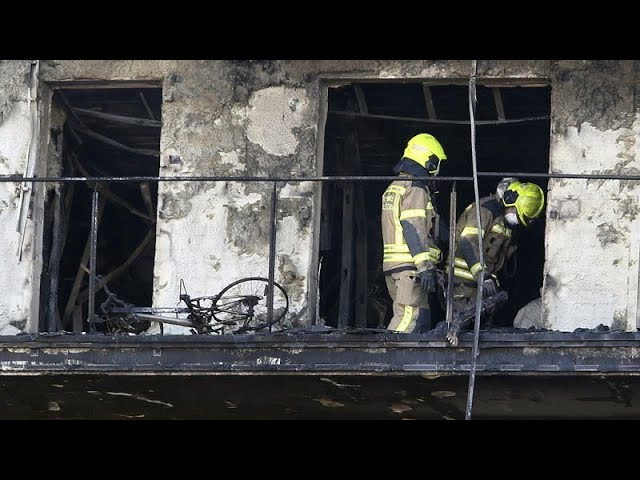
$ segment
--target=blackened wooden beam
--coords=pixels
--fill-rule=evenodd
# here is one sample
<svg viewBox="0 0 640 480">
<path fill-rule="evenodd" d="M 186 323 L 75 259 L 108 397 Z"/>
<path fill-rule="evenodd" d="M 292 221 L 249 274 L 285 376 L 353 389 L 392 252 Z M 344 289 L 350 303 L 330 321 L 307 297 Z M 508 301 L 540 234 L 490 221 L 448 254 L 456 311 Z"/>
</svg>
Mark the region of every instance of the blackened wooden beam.
<svg viewBox="0 0 640 480">
<path fill-rule="evenodd" d="M 350 313 L 352 302 L 353 260 L 353 228 L 354 224 L 353 219 L 354 206 L 353 202 L 354 194 L 354 186 L 353 182 L 349 182 L 344 185 L 343 190 L 342 254 L 340 280 L 341 280 L 340 291 L 338 323 L 338 328 L 347 328 L 350 324 Z"/>
<path fill-rule="evenodd" d="M 127 270 L 131 265 L 143 251 L 146 246 L 154 239 L 156 233 L 155 226 L 152 226 L 146 235 L 137 247 L 123 263 L 108 274 L 103 277 L 96 282 L 96 291 L 98 291 L 106 284 L 114 280 Z M 80 305 L 84 303 L 89 297 L 89 289 L 86 289 L 78 294 L 76 302 Z"/>
<path fill-rule="evenodd" d="M 161 152 L 152 149 L 132 148 L 105 136 L 97 133 L 87 128 L 84 128 L 77 124 L 72 123 L 71 126 L 78 132 L 118 149 L 129 152 L 145 156 L 150 156 L 159 157 Z"/>
<path fill-rule="evenodd" d="M 360 183 L 354 187 L 354 203 L 355 243 L 355 327 L 364 328 L 367 326 L 368 284 L 368 263 L 367 259 L 368 253 L 367 238 L 368 240 L 366 204 L 363 184 Z M 354 169 L 353 173 L 358 174 L 362 174 L 362 169 L 359 148 L 359 138 L 357 130 L 355 128 L 353 136 L 352 164 Z"/>
<path fill-rule="evenodd" d="M 81 288 L 84 275 L 86 271 L 86 266 L 88 263 L 90 253 L 91 241 L 91 235 L 89 235 L 85 244 L 84 250 L 76 276 L 62 317 L 62 323 L 64 328 L 67 325 L 76 303 L 76 300 Z M 104 198 L 101 198 L 99 203 L 97 219 L 99 223 L 105 205 Z"/>
<path fill-rule="evenodd" d="M 496 88 L 492 88 L 498 119 L 498 120 L 503 121 L 506 119 L 503 102 L 502 100 L 501 93 L 499 88 L 495 87 Z"/>
<path fill-rule="evenodd" d="M 139 184 L 141 194 L 149 215 L 151 218 L 155 217 L 156 211 L 155 213 L 155 208 L 151 196 L 150 187 L 149 182 L 143 182 Z"/>
<path fill-rule="evenodd" d="M 427 110 L 429 120 L 430 119 L 437 119 L 437 116 L 435 108 L 432 97 L 432 94 L 429 86 L 423 83 L 423 93 Z"/>
<path fill-rule="evenodd" d="M 327 112 L 330 115 L 336 115 L 348 117 L 357 117 L 370 118 L 401 121 L 406 122 L 445 124 L 466 125 L 470 125 L 470 121 L 464 120 L 450 120 L 434 119 L 414 117 L 389 115 L 363 113 L 350 111 L 339 111 L 336 110 Z M 550 119 L 550 115 L 542 115 L 540 116 L 526 117 L 515 119 L 493 120 L 480 120 L 475 122 L 475 126 L 482 125 L 494 125 L 546 120 Z"/>
<path fill-rule="evenodd" d="M 76 107 L 72 107 L 72 110 L 77 113 L 87 116 L 106 120 L 118 123 L 150 127 L 161 128 L 161 122 L 159 121 L 112 114 L 86 109 Z"/>
<path fill-rule="evenodd" d="M 49 285 L 47 331 L 51 333 L 57 331 L 58 319 L 58 298 L 59 276 L 59 267 L 62 248 L 62 221 L 60 185 L 55 187 L 53 221 L 52 244 L 48 267 L 50 284 Z"/>
<path fill-rule="evenodd" d="M 142 91 L 139 91 L 139 95 L 144 106 L 149 116 L 152 120 L 155 120 L 155 117 L 148 104 L 144 95 Z"/>
<path fill-rule="evenodd" d="M 151 223 L 155 223 L 155 218 L 152 217 L 132 206 L 118 195 L 114 193 L 105 185 L 99 182 L 96 187 L 100 193 L 104 195 L 108 200 L 127 209 L 133 214 Z M 89 173 L 74 156 L 73 161 L 76 167 L 84 177 L 92 177 Z"/>
<path fill-rule="evenodd" d="M 353 86 L 356 97 L 356 98 L 358 105 L 359 111 L 363 113 L 368 113 L 368 108 L 364 92 L 361 86 L 357 84 L 354 84 Z"/>
</svg>

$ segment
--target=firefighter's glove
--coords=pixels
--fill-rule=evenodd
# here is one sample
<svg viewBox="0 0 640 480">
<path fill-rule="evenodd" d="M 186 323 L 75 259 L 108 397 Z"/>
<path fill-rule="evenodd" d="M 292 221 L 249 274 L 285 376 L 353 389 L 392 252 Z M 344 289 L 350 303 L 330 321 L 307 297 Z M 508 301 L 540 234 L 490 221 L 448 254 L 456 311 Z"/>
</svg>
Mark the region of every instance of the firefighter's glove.
<svg viewBox="0 0 640 480">
<path fill-rule="evenodd" d="M 499 288 L 496 279 L 492 277 L 484 278 L 483 285 L 483 298 L 487 298 L 492 296 L 498 293 Z"/>
<path fill-rule="evenodd" d="M 422 289 L 425 293 L 429 294 L 434 292 L 436 288 L 437 277 L 435 267 L 427 270 L 423 271 L 418 274 L 418 278 Z"/>
</svg>

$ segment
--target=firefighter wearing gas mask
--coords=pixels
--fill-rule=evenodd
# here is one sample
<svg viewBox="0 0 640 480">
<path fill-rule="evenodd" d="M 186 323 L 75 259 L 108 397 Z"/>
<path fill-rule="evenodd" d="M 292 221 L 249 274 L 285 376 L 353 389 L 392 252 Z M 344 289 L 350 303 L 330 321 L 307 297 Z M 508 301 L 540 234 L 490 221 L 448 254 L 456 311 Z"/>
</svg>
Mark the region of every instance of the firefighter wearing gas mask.
<svg viewBox="0 0 640 480">
<path fill-rule="evenodd" d="M 515 252 L 516 246 L 512 244 L 512 233 L 514 228 L 529 227 L 534 220 L 540 216 L 544 206 L 544 194 L 541 188 L 533 183 L 521 182 L 514 178 L 505 178 L 499 184 L 494 195 L 480 198 L 480 210 L 484 266 L 480 263 L 478 247 L 478 229 L 475 202 L 467 207 L 458 220 L 456 226 L 456 246 L 454 262 L 453 319 L 460 312 L 472 310 L 475 304 L 480 273 L 484 270 L 483 291 L 483 299 L 496 295 L 500 289 L 496 275 Z"/>
</svg>

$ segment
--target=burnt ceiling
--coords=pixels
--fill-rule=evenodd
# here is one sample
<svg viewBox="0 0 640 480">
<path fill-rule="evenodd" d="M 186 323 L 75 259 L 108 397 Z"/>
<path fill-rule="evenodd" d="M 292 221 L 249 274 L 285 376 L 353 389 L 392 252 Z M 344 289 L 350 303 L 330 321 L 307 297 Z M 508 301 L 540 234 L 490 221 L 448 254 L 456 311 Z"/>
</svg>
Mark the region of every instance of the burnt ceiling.
<svg viewBox="0 0 640 480">
<path fill-rule="evenodd" d="M 111 148 L 119 148 L 98 137 L 102 136 L 130 149 L 139 150 L 149 155 L 158 150 L 160 139 L 162 93 L 160 88 L 101 88 L 97 89 L 61 89 L 56 92 L 56 100 L 64 105 L 67 111 L 70 125 L 84 142 L 99 142 Z M 120 151 L 128 151 L 120 147 Z"/>
<path fill-rule="evenodd" d="M 341 139 L 347 125 L 356 122 L 364 175 L 389 175 L 394 165 L 399 159 L 408 139 L 419 132 L 428 132 L 440 139 L 450 160 L 441 175 L 470 175 L 470 134 L 469 119 L 468 87 L 464 85 L 424 85 L 419 82 L 359 83 L 330 89 L 327 128 L 328 138 Z M 488 171 L 512 162 L 520 170 L 536 172 L 545 167 L 539 158 L 548 156 L 548 152 L 531 143 L 530 139 L 538 135 L 548 136 L 551 86 L 530 86 L 490 87 L 477 85 L 476 121 L 497 121 L 503 117 L 504 123 L 478 125 L 476 133 L 479 167 Z M 339 113 L 348 111 L 367 112 L 362 116 L 350 117 Z M 509 123 L 510 121 L 530 117 L 547 117 L 519 123 Z M 456 123 L 423 122 L 425 119 L 462 122 Z M 375 116 L 388 116 L 396 118 L 381 118 Z"/>
</svg>

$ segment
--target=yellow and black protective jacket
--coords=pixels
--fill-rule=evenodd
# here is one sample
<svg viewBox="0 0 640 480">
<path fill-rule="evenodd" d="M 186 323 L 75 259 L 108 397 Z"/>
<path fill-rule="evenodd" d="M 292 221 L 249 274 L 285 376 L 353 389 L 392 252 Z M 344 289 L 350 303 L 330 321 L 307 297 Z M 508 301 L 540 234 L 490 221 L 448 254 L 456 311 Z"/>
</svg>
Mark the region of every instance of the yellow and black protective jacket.
<svg viewBox="0 0 640 480">
<path fill-rule="evenodd" d="M 431 268 L 441 260 L 442 253 L 436 244 L 436 228 L 439 219 L 432 203 L 429 189 L 424 181 L 415 181 L 408 177 L 402 177 L 389 185 L 382 197 L 382 210 L 381 221 L 384 246 L 383 269 L 384 273 L 392 273 L 404 270 L 416 270 L 420 272 Z"/>
<path fill-rule="evenodd" d="M 485 267 L 485 278 L 498 272 L 516 249 L 511 243 L 512 235 L 512 230 L 505 221 L 504 214 L 504 208 L 494 196 L 488 196 L 480 199 L 480 214 L 483 233 L 483 248 Z M 456 225 L 456 242 L 454 275 L 458 281 L 476 283 L 477 279 L 482 268 L 479 260 L 478 241 L 478 233 L 475 203 L 469 205 L 461 215 Z"/>
</svg>

